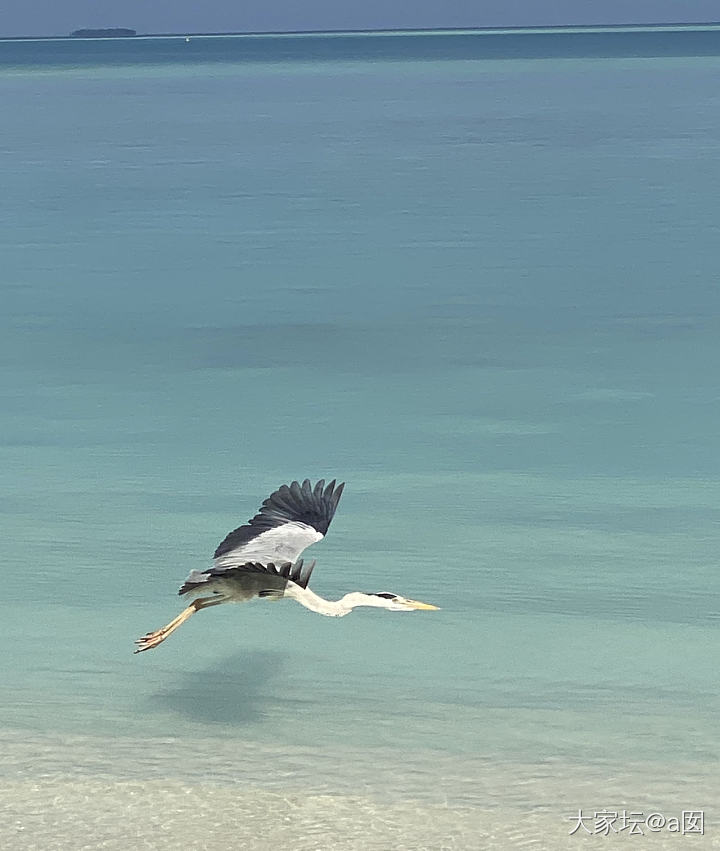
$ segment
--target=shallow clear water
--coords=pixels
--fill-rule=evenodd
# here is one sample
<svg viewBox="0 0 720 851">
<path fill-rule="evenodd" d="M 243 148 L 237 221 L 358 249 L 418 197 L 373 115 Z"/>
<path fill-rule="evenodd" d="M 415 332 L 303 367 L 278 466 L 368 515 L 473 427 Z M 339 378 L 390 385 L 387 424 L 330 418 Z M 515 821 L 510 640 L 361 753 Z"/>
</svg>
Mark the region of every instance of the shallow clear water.
<svg viewBox="0 0 720 851">
<path fill-rule="evenodd" d="M 599 33 L 604 47 L 585 51 L 569 32 L 551 43 L 535 36 L 451 36 L 256 40 L 247 59 L 248 39 L 193 39 L 190 59 L 172 54 L 167 41 L 1 43 L 2 156 L 0 353 L 4 684 L 0 705 L 4 734 L 3 807 L 17 848 L 44 847 L 126 847 L 129 819 L 137 847 L 225 847 L 370 848 L 562 847 L 577 807 L 688 808 L 717 803 L 717 524 L 720 493 L 717 246 L 720 32 L 706 29 L 702 49 L 684 33 L 664 34 L 654 59 L 638 34 Z M 277 484 L 304 476 L 346 479 L 347 489 L 327 539 L 316 547 L 315 590 L 331 598 L 351 590 L 392 591 L 438 604 L 443 612 L 405 616 L 362 610 L 341 620 L 318 617 L 288 602 L 222 608 L 200 615 L 155 652 L 132 657 L 132 639 L 177 613 L 177 586 Z M 27 813 L 29 789 L 56 802 L 52 816 Z M 232 808 L 246 787 L 256 803 L 239 817 Z M 477 59 L 478 38 L 493 38 L 492 60 Z M 213 828 L 188 840 L 195 811 Z M 151 804 L 147 814 L 127 803 L 134 793 Z"/>
</svg>

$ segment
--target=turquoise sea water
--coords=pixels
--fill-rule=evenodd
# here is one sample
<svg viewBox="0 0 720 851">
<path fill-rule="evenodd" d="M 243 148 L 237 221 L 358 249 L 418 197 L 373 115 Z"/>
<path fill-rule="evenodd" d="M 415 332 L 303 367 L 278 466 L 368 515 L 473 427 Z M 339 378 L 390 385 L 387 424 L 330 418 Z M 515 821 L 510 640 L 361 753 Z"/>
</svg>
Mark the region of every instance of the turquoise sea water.
<svg viewBox="0 0 720 851">
<path fill-rule="evenodd" d="M 576 847 L 567 820 L 578 808 L 705 809 L 708 835 L 717 816 L 717 667 L 720 390 L 717 187 L 720 183 L 720 30 L 675 32 L 479 34 L 0 43 L 2 203 L 0 207 L 0 454 L 3 598 L 2 809 L 12 848 L 175 847 L 325 849 Z M 348 486 L 328 536 L 315 550 L 314 588 L 323 596 L 386 590 L 435 603 L 442 612 L 407 615 L 361 610 L 344 619 L 321 618 L 287 601 L 203 612 L 156 651 L 134 657 L 132 640 L 180 611 L 176 590 L 190 569 L 204 567 L 218 542 L 282 482 L 307 476 L 345 479 Z"/>
</svg>

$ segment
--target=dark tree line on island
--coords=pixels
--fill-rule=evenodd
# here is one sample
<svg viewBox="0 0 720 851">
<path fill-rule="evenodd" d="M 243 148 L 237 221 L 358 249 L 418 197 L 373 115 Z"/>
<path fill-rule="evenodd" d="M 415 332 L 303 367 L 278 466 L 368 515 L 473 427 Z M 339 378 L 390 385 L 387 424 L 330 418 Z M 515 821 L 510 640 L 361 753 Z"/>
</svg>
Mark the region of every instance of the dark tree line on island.
<svg viewBox="0 0 720 851">
<path fill-rule="evenodd" d="M 122 28 L 108 28 L 104 29 L 79 29 L 72 32 L 70 37 L 85 38 L 100 38 L 123 37 L 132 37 L 137 35 L 136 31 L 132 29 Z"/>
</svg>

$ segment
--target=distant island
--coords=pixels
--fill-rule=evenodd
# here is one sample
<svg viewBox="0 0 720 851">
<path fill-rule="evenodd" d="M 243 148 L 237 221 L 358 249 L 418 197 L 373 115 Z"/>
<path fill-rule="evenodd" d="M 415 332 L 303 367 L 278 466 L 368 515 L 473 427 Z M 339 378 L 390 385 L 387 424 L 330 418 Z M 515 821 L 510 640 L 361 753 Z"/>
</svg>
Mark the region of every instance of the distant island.
<svg viewBox="0 0 720 851">
<path fill-rule="evenodd" d="M 108 28 L 104 29 L 79 29 L 72 32 L 69 36 L 79 38 L 109 38 L 118 37 L 116 38 L 132 37 L 137 35 L 136 30 L 124 28 Z"/>
</svg>

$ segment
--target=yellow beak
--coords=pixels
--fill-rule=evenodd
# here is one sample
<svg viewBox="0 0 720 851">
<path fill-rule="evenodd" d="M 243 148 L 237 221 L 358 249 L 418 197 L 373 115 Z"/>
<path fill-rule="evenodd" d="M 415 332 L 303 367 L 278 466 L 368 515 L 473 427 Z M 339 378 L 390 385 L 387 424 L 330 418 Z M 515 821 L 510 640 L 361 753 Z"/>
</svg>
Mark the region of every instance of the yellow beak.
<svg viewBox="0 0 720 851">
<path fill-rule="evenodd" d="M 418 610 L 440 610 L 439 607 L 429 604 L 413 600 L 406 600 L 405 603 L 413 609 Z"/>
</svg>

